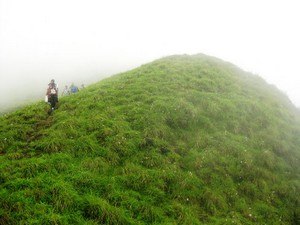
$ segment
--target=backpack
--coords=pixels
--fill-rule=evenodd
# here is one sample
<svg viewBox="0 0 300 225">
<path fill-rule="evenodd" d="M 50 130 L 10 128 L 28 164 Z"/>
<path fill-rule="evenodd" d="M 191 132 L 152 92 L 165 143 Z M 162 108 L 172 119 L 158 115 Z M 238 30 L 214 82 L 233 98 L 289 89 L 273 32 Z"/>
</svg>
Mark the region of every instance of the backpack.
<svg viewBox="0 0 300 225">
<path fill-rule="evenodd" d="M 71 91 L 72 93 L 76 93 L 78 90 L 79 89 L 75 86 L 73 86 L 72 88 L 71 86 Z"/>
</svg>

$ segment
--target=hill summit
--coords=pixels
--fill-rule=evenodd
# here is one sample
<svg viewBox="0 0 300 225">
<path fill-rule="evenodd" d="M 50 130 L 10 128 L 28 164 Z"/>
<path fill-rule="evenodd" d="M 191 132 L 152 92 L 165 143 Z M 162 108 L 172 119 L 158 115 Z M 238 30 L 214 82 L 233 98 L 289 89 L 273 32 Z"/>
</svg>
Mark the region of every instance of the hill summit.
<svg viewBox="0 0 300 225">
<path fill-rule="evenodd" d="M 77 94 L 61 98 L 59 108 L 51 116 L 47 116 L 45 103 L 40 102 L 0 117 L 0 224 L 192 224 L 250 224 L 299 224 L 300 213 L 299 208 L 300 181 L 299 177 L 300 133 L 299 112 L 279 90 L 269 85 L 259 77 L 243 71 L 231 64 L 215 58 L 199 54 L 191 56 L 185 55 L 166 57 L 127 72 L 119 74 L 88 87 Z"/>
</svg>

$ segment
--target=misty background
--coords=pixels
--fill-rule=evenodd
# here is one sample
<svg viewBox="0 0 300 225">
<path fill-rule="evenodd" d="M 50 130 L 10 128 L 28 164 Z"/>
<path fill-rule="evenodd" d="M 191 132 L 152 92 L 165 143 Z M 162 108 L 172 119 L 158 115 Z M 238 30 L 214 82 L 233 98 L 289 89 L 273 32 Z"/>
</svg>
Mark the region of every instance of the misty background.
<svg viewBox="0 0 300 225">
<path fill-rule="evenodd" d="M 298 63 L 300 50 L 299 13 L 299 4 L 297 0 L 267 0 L 263 1 L 255 0 L 229 0 L 225 1 L 219 0 L 150 0 L 130 0 L 126 1 L 116 0 L 106 1 L 90 0 L 0 0 L 0 112 L 20 104 L 25 104 L 30 101 L 43 100 L 47 86 L 51 79 L 55 79 L 61 90 L 65 84 L 69 85 L 73 82 L 79 86 L 83 84 L 87 85 L 119 72 L 125 71 L 151 61 L 168 55 L 179 54 L 193 54 L 202 53 L 215 56 L 235 64 L 245 70 L 260 75 L 269 83 L 274 84 L 286 94 L 296 106 L 300 108 L 300 70 Z"/>
</svg>

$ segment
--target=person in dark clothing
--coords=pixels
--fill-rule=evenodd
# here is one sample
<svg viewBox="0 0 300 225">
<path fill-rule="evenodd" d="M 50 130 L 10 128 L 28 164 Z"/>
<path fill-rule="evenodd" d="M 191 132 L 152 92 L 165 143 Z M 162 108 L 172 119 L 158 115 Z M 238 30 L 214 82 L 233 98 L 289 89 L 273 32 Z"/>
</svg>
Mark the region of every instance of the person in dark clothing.
<svg viewBox="0 0 300 225">
<path fill-rule="evenodd" d="M 47 91 L 46 95 L 48 96 L 48 102 L 49 102 L 51 107 L 51 111 L 55 110 L 56 104 L 58 101 L 58 88 L 56 84 L 55 85 L 55 81 L 53 78 L 50 83 L 49 82 Z"/>
</svg>

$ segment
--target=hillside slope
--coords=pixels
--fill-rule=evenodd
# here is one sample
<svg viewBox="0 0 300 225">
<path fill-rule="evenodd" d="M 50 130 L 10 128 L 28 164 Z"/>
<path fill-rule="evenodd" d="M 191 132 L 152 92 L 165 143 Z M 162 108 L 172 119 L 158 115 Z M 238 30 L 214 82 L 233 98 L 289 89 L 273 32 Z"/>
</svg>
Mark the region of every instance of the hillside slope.
<svg viewBox="0 0 300 225">
<path fill-rule="evenodd" d="M 260 78 L 242 71 L 231 64 L 203 55 L 183 55 L 164 58 L 94 84 L 77 94 L 60 99 L 59 109 L 51 116 L 47 116 L 45 103 L 34 104 L 10 114 L 0 117 L 0 224 L 221 224 L 298 224 L 300 216 L 299 205 L 300 182 L 299 178 L 300 134 L 299 113 L 286 97 L 274 87 L 267 84 Z"/>
</svg>

